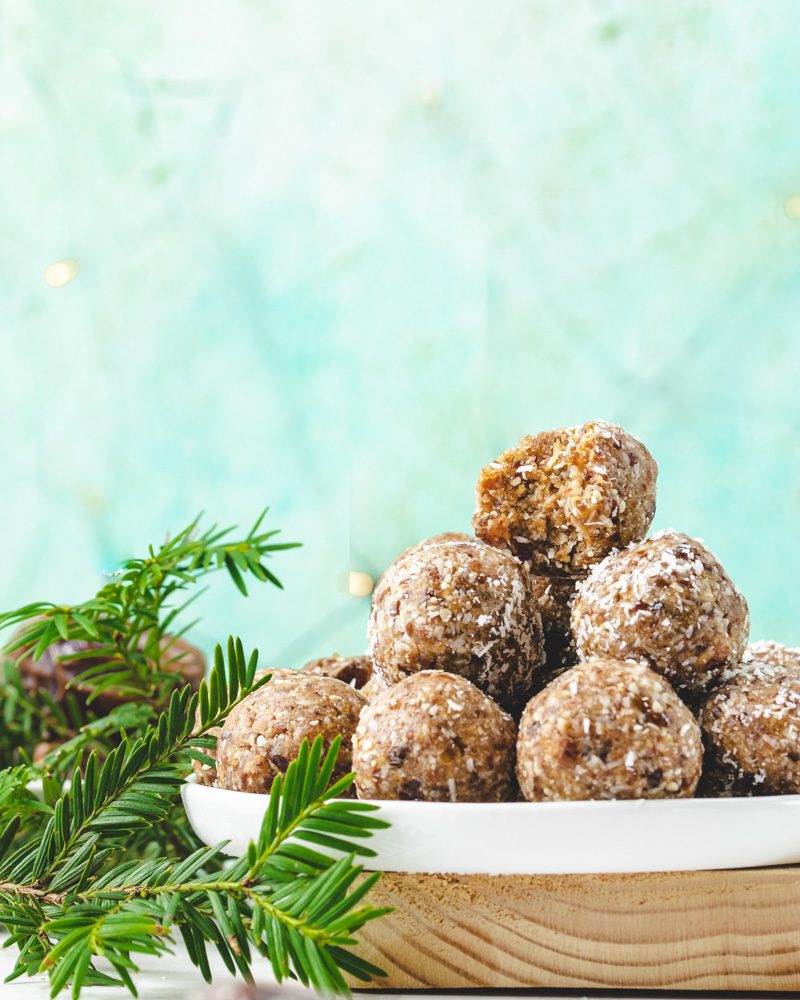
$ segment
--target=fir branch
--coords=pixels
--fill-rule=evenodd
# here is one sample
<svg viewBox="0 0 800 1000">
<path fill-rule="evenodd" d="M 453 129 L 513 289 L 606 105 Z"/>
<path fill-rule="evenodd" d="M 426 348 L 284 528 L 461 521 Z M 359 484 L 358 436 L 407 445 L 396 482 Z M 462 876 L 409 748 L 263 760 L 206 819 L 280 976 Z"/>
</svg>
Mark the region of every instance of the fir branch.
<svg viewBox="0 0 800 1000">
<path fill-rule="evenodd" d="M 9 767 L 23 763 L 28 763 L 36 747 L 49 742 L 61 743 L 74 737 L 85 720 L 77 710 L 74 694 L 70 694 L 65 705 L 59 705 L 47 689 L 43 689 L 34 693 L 27 689 L 16 662 L 5 658 L 0 665 L 0 767 Z"/>
<path fill-rule="evenodd" d="M 50 974 L 53 997 L 71 981 L 73 997 L 98 974 L 93 964 L 97 957 L 108 959 L 122 983 L 135 995 L 135 953 L 158 955 L 170 950 L 176 931 L 181 934 L 191 960 L 210 982 L 207 943 L 213 943 L 228 968 L 249 978 L 253 950 L 269 957 L 278 982 L 289 975 L 325 994 L 348 994 L 342 971 L 365 980 L 384 973 L 348 950 L 358 943 L 352 936 L 368 922 L 390 911 L 360 904 L 379 875 L 369 875 L 353 888 L 363 873 L 355 855 L 371 856 L 375 853 L 359 842 L 387 824 L 370 814 L 377 808 L 370 804 L 335 798 L 352 783 L 352 774 L 329 786 L 339 744 L 337 740 L 323 761 L 320 736 L 311 748 L 304 742 L 299 757 L 274 784 L 258 840 L 224 872 L 207 872 L 223 845 L 199 849 L 182 861 L 161 858 L 148 862 L 125 861 L 86 880 L 95 843 L 82 856 L 80 851 L 70 860 L 70 885 L 56 889 L 57 882 L 23 885 L 10 879 L 0 884 L 0 916 L 21 951 L 12 978 L 44 970 Z M 303 840 L 347 852 L 338 861 L 297 841 Z M 14 820 L 0 839 L 0 857 L 13 836 Z M 146 775 L 148 779 L 162 766 L 156 757 Z M 144 803 L 139 803 L 140 815 L 150 821 Z M 214 725 L 212 715 L 203 726 Z"/>
<path fill-rule="evenodd" d="M 274 784 L 260 835 L 240 860 L 223 865 L 219 849 L 199 845 L 176 796 L 192 758 L 205 761 L 216 740 L 208 735 L 240 700 L 269 678 L 255 679 L 257 652 L 247 661 L 240 641 L 228 640 L 227 660 L 218 646 L 212 673 L 196 694 L 183 686 L 173 649 L 177 617 L 195 597 L 175 606 L 174 597 L 208 571 L 224 568 L 244 594 L 244 575 L 281 586 L 261 559 L 292 544 L 273 544 L 275 532 L 259 533 L 262 517 L 243 541 L 230 543 L 215 527 L 198 538 L 196 523 L 143 560 L 129 560 L 93 600 L 69 608 L 40 602 L 0 617 L 0 625 L 23 625 L 8 650 L 30 650 L 34 659 L 58 639 L 92 644 L 64 659 L 86 661 L 86 669 L 71 682 L 79 691 L 58 702 L 44 688 L 29 692 L 14 661 L 3 667 L 0 690 L 8 726 L 0 731 L 0 759 L 23 763 L 0 773 L 0 917 L 20 955 L 9 980 L 47 970 L 54 996 L 71 983 L 74 998 L 86 984 L 123 984 L 135 995 L 136 953 L 163 954 L 180 933 L 192 962 L 209 978 L 208 943 L 214 944 L 229 969 L 248 977 L 254 951 L 269 957 L 278 980 L 293 976 L 325 993 L 348 993 L 343 972 L 364 979 L 383 973 L 351 952 L 358 929 L 385 912 L 362 903 L 378 874 L 364 877 L 355 857 L 375 854 L 361 842 L 386 824 L 372 816 L 373 805 L 335 798 L 352 782 L 352 775 L 330 786 L 338 741 L 322 761 L 322 740 L 303 746 L 299 757 Z M 93 714 L 91 700 L 107 689 L 130 700 L 100 719 Z M 30 761 L 34 744 L 51 740 L 59 744 L 36 766 Z M 116 979 L 94 967 L 100 956 L 111 963 Z M 37 775 L 42 783 L 41 799 L 29 789 Z M 343 854 L 337 861 L 327 851 Z"/>
<path fill-rule="evenodd" d="M 70 682 L 73 687 L 90 689 L 90 701 L 109 688 L 119 695 L 139 697 L 161 705 L 167 702 L 171 691 L 182 684 L 177 666 L 181 657 L 171 649 L 176 637 L 186 630 L 175 628 L 176 619 L 199 594 L 175 606 L 172 600 L 204 574 L 224 569 L 240 591 L 247 597 L 244 575 L 281 587 L 280 581 L 263 562 L 275 552 L 297 547 L 297 543 L 278 543 L 273 540 L 278 530 L 260 531 L 267 507 L 245 538 L 233 541 L 228 538 L 234 528 L 219 530 L 216 525 L 199 535 L 199 517 L 172 539 L 167 540 L 157 551 L 151 544 L 148 557 L 127 560 L 93 599 L 71 607 L 47 602 L 34 602 L 0 616 L 0 629 L 17 624 L 23 627 L 7 644 L 6 653 L 31 648 L 34 660 L 58 640 L 91 644 L 89 648 L 61 658 L 74 661 L 103 659 L 102 663 L 87 664 L 87 669 Z"/>
<path fill-rule="evenodd" d="M 247 662 L 240 640 L 228 640 L 227 667 L 220 646 L 216 649 L 215 664 L 208 681 L 202 681 L 199 693 L 193 693 L 189 686 L 173 693 L 168 710 L 162 714 L 147 735 L 131 743 L 126 738 L 109 753 L 101 765 L 95 751 L 88 756 L 83 775 L 77 766 L 73 773 L 71 788 L 55 804 L 53 814 L 44 830 L 35 856 L 26 853 L 7 873 L 5 863 L 0 868 L 0 876 L 15 882 L 47 885 L 62 867 L 74 865 L 76 852 L 98 835 L 126 836 L 163 820 L 170 810 L 184 773 L 172 758 L 203 740 L 203 733 L 223 722 L 232 708 L 245 696 L 265 683 L 269 675 L 255 680 L 258 656 L 256 650 Z M 87 872 L 87 876 L 98 867 L 96 861 Z M 195 713 L 200 717 L 195 733 Z"/>
<path fill-rule="evenodd" d="M 42 781 L 45 801 L 52 807 L 60 796 L 63 783 L 91 750 L 100 765 L 126 737 L 130 745 L 145 736 L 169 701 L 171 693 L 185 684 L 176 639 L 187 630 L 179 618 L 200 592 L 199 587 L 180 604 L 181 592 L 203 573 L 218 568 L 227 569 L 225 559 L 238 551 L 256 578 L 271 580 L 254 564 L 280 549 L 294 546 L 274 544 L 275 531 L 261 532 L 263 515 L 244 539 L 213 528 L 198 538 L 196 522 L 146 559 L 130 560 L 120 572 L 90 601 L 71 609 L 45 604 L 32 604 L 0 617 L 3 624 L 22 625 L 9 644 L 13 654 L 0 665 L 0 769 L 26 765 L 30 770 L 27 781 Z M 170 805 L 162 823 L 138 830 L 126 838 L 126 848 L 131 857 L 190 853 L 199 845 L 180 805 Z M 49 624 L 56 628 L 60 642 L 46 651 L 46 660 L 34 668 L 29 664 Z M 126 599 L 131 609 L 146 609 L 138 618 L 124 609 Z M 208 745 L 188 751 L 196 756 L 208 750 Z M 31 826 L 29 822 L 17 838 L 20 843 Z M 63 637 L 65 624 L 70 647 L 64 648 Z M 105 691 L 112 697 L 95 701 Z M 65 693 L 62 685 L 72 676 Z"/>
</svg>

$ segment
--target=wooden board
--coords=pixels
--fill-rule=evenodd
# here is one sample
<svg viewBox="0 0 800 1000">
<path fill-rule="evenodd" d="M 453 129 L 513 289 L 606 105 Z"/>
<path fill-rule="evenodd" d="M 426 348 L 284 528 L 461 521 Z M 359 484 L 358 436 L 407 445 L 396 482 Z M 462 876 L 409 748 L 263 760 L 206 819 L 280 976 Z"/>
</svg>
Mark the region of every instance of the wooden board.
<svg viewBox="0 0 800 1000">
<path fill-rule="evenodd" d="M 624 875 L 471 876 L 384 874 L 368 899 L 374 906 L 395 906 L 396 912 L 365 927 L 359 934 L 359 954 L 389 972 L 389 978 L 367 985 L 351 981 L 356 988 L 610 988 L 779 991 L 800 990 L 800 866 L 727 871 Z"/>
</svg>

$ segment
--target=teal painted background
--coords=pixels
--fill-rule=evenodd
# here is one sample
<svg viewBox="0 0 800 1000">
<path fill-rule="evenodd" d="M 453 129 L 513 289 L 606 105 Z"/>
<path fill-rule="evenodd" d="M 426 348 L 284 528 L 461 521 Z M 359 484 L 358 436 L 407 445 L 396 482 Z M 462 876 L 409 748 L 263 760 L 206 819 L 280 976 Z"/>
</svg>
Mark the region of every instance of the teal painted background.
<svg viewBox="0 0 800 1000">
<path fill-rule="evenodd" d="M 525 433 L 602 416 L 642 436 L 661 465 L 656 527 L 673 526 L 704 538 L 748 595 L 755 635 L 800 644 L 797 513 L 800 502 L 800 3 L 426 2 L 146 2 L 124 7 L 95 0 L 6 0 L 0 9 L 0 555 L 0 606 L 41 598 L 74 601 L 95 592 L 98 572 L 189 521 L 198 510 L 243 525 L 270 502 L 272 524 L 306 546 L 272 561 L 286 593 L 257 588 L 246 602 L 221 577 L 201 600 L 196 640 L 206 648 L 233 630 L 274 665 L 295 665 L 316 654 L 362 651 L 369 600 L 349 596 L 342 582 L 350 568 L 376 575 L 401 548 L 437 531 L 468 527 L 477 471 Z M 80 262 L 80 276 L 60 289 L 45 284 L 45 267 L 67 256 Z"/>
</svg>

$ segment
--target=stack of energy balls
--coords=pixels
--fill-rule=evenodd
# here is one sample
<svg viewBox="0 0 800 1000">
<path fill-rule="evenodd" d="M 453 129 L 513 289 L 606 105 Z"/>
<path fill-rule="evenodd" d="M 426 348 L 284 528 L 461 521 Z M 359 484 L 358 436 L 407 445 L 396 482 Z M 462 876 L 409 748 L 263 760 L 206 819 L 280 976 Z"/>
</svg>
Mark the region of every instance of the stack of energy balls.
<svg viewBox="0 0 800 1000">
<path fill-rule="evenodd" d="M 526 437 L 480 472 L 472 535 L 440 534 L 400 553 L 374 588 L 367 656 L 315 660 L 300 671 L 282 671 L 232 712 L 219 734 L 216 769 L 197 765 L 198 781 L 263 793 L 296 756 L 303 739 L 343 737 L 337 775 L 353 769 L 359 798 L 483 802 L 655 798 L 800 793 L 800 652 L 769 641 L 748 645 L 749 615 L 746 601 L 714 555 L 698 540 L 670 529 L 645 538 L 655 512 L 657 466 L 644 444 L 616 425 L 597 421 Z"/>
</svg>

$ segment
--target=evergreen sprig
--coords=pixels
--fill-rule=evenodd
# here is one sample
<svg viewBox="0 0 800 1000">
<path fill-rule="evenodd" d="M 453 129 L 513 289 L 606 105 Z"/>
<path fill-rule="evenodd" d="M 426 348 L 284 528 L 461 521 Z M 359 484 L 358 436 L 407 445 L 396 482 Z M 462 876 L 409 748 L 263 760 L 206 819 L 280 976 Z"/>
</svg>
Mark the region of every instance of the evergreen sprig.
<svg viewBox="0 0 800 1000">
<path fill-rule="evenodd" d="M 207 942 L 215 945 L 227 967 L 249 978 L 253 951 L 268 956 L 278 981 L 292 975 L 323 993 L 349 993 L 342 971 L 365 980 L 382 971 L 352 953 L 353 934 L 387 910 L 360 904 L 379 875 L 369 875 L 354 887 L 363 870 L 354 858 L 375 853 L 359 842 L 387 824 L 371 815 L 374 805 L 337 798 L 352 783 L 352 774 L 329 786 L 339 746 L 337 739 L 323 761 L 321 738 L 302 746 L 298 759 L 274 783 L 258 840 L 231 866 L 222 868 L 218 857 L 223 846 L 197 848 L 187 858 L 161 857 L 149 860 L 126 857 L 126 838 L 167 818 L 191 757 L 208 762 L 203 750 L 215 745 L 207 730 L 219 725 L 239 700 L 269 680 L 269 674 L 256 680 L 257 652 L 246 661 L 241 641 L 229 639 L 226 659 L 217 646 L 214 670 L 196 694 L 188 687 L 173 693 L 168 707 L 147 734 L 131 743 L 125 738 L 101 763 L 94 750 L 73 772 L 71 786 L 51 806 L 13 812 L 21 796 L 0 797 L 0 919 L 20 953 L 9 980 L 47 970 L 53 998 L 70 982 L 75 999 L 85 984 L 122 983 L 135 995 L 136 955 L 168 952 L 178 931 L 192 961 L 210 981 Z M 100 956 L 109 962 L 117 978 L 102 973 L 93 964 Z M 343 853 L 337 861 L 319 847 Z M 18 784 L 25 778 L 24 768 L 15 776 Z M 38 817 L 42 827 L 30 832 Z"/>
<path fill-rule="evenodd" d="M 276 532 L 259 533 L 262 516 L 243 541 L 232 542 L 215 527 L 199 536 L 196 522 L 144 559 L 128 560 L 91 601 L 70 607 L 38 602 L 0 616 L 0 626 L 22 626 L 7 651 L 39 658 L 44 653 L 86 665 L 62 699 L 31 683 L 12 656 L 0 671 L 0 764 L 17 764 L 0 771 L 0 918 L 20 952 L 11 978 L 47 971 L 54 996 L 71 983 L 74 998 L 84 985 L 122 983 L 135 995 L 136 955 L 168 952 L 180 933 L 191 959 L 209 979 L 208 943 L 214 944 L 229 969 L 248 976 L 254 952 L 268 956 L 278 979 L 292 975 L 326 993 L 347 993 L 343 972 L 365 979 L 381 972 L 352 953 L 353 933 L 384 912 L 362 904 L 377 875 L 363 878 L 355 857 L 374 854 L 360 842 L 385 824 L 371 815 L 371 805 L 335 798 L 351 783 L 351 775 L 329 788 L 339 741 L 324 759 L 319 739 L 275 782 L 259 839 L 233 864 L 222 860 L 221 847 L 202 846 L 189 825 L 177 793 L 194 758 L 208 764 L 217 740 L 209 734 L 245 696 L 269 679 L 256 677 L 257 653 L 246 660 L 240 640 L 228 640 L 227 659 L 217 646 L 213 670 L 195 694 L 183 681 L 173 643 L 186 629 L 176 629 L 176 618 L 194 599 L 176 603 L 174 598 L 208 571 L 224 568 L 245 595 L 244 575 L 281 586 L 262 560 L 274 551 L 294 546 L 270 541 Z M 82 652 L 52 645 L 64 640 L 90 644 Z M 109 714 L 100 714 L 98 695 L 113 694 Z M 113 976 L 95 967 L 97 958 L 108 960 Z"/>
<path fill-rule="evenodd" d="M 215 665 L 208 680 L 203 680 L 197 694 L 188 686 L 173 693 L 168 710 L 160 715 L 156 724 L 132 744 L 125 738 L 109 752 L 102 763 L 94 750 L 88 755 L 82 775 L 78 766 L 73 773 L 71 787 L 55 802 L 51 817 L 42 832 L 35 856 L 24 847 L 1 864 L 0 878 L 31 884 L 49 884 L 63 867 L 73 868 L 76 854 L 83 862 L 100 836 L 125 836 L 163 821 L 183 780 L 187 758 L 194 757 L 208 763 L 209 758 L 198 748 L 213 745 L 215 739 L 201 734 L 221 723 L 238 700 L 264 684 L 269 675 L 255 679 L 258 657 L 257 650 L 246 662 L 241 640 L 229 640 L 227 667 L 220 646 L 216 648 Z M 0 822 L 4 822 L 13 802 L 0 808 Z M 94 862 L 86 871 L 89 878 L 97 866 Z"/>
<path fill-rule="evenodd" d="M 90 648 L 69 652 L 69 661 L 90 660 L 85 670 L 71 682 L 71 686 L 90 688 L 89 702 L 110 688 L 117 695 L 136 697 L 160 705 L 167 704 L 171 691 L 182 684 L 178 668 L 181 655 L 174 651 L 174 641 L 196 622 L 175 629 L 176 619 L 199 596 L 199 592 L 175 607 L 172 600 L 206 573 L 225 569 L 241 593 L 247 597 L 246 574 L 280 588 L 281 583 L 263 561 L 276 551 L 297 547 L 298 543 L 279 543 L 272 541 L 279 531 L 259 531 L 269 508 L 265 509 L 245 538 L 231 541 L 228 537 L 235 528 L 220 529 L 215 525 L 200 534 L 199 517 L 173 538 L 167 540 L 157 549 L 150 545 L 148 557 L 126 560 L 91 600 L 72 606 L 37 601 L 0 616 L 0 629 L 13 625 L 23 626 L 6 647 L 8 653 L 31 648 L 33 659 L 38 659 L 46 649 L 61 640 L 88 643 Z M 58 722 L 68 726 L 69 720 L 56 718 Z M 53 714 L 52 705 L 44 706 Z"/>
</svg>

